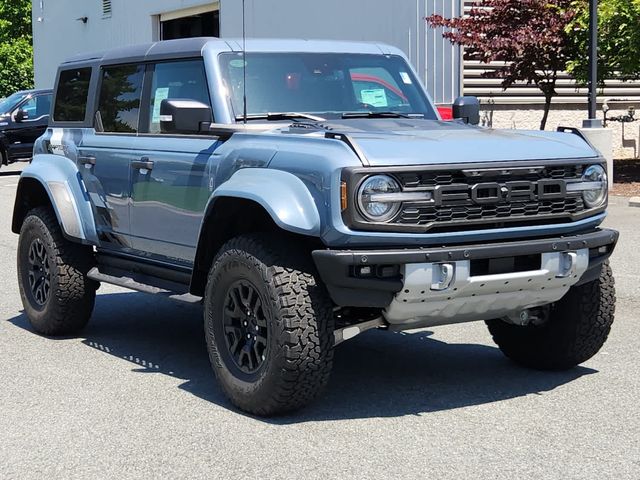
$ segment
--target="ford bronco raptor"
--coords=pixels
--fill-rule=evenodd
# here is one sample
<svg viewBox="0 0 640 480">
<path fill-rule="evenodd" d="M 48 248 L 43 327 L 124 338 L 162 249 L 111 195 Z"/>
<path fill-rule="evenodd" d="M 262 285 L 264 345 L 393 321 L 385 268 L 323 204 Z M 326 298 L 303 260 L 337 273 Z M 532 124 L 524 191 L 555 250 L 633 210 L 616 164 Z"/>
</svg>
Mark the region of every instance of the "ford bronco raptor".
<svg viewBox="0 0 640 480">
<path fill-rule="evenodd" d="M 33 162 L 24 170 L 18 186 L 12 229 L 20 234 L 17 258 L 20 294 L 33 330 L 45 335 L 67 335 L 84 327 L 91 315 L 100 282 L 203 304 L 204 332 L 213 370 L 223 391 L 238 408 L 257 415 L 275 415 L 309 404 L 328 382 L 336 345 L 374 327 L 394 331 L 485 320 L 496 344 L 511 360 L 528 367 L 547 370 L 568 369 L 591 358 L 604 344 L 614 318 L 614 282 L 608 262 L 619 234 L 601 227 L 607 204 L 607 173 L 604 158 L 576 131 L 548 132 L 491 130 L 478 127 L 478 100 L 462 96 L 454 106 L 456 121 L 443 122 L 402 52 L 387 45 L 315 41 L 248 40 L 244 48 L 239 41 L 202 38 L 162 42 L 72 58 L 59 67 L 49 128 L 35 145 Z"/>
</svg>

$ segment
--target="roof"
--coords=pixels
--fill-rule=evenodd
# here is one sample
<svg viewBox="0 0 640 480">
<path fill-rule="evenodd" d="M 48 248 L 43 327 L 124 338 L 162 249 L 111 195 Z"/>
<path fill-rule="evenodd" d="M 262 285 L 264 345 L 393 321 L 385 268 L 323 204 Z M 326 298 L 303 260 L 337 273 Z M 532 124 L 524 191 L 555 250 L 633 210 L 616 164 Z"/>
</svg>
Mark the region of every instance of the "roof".
<svg viewBox="0 0 640 480">
<path fill-rule="evenodd" d="M 200 56 L 206 48 L 218 52 L 242 52 L 243 39 L 220 39 L 212 37 L 199 37 L 194 38 L 171 40 L 145 44 L 128 46 L 102 52 L 80 54 L 66 60 L 63 64 L 76 63 L 107 63 L 160 60 L 170 58 L 181 58 Z M 402 54 L 399 49 L 388 45 L 366 42 L 358 42 L 294 39 L 246 39 L 246 52 L 298 52 L 321 53 Z"/>
</svg>

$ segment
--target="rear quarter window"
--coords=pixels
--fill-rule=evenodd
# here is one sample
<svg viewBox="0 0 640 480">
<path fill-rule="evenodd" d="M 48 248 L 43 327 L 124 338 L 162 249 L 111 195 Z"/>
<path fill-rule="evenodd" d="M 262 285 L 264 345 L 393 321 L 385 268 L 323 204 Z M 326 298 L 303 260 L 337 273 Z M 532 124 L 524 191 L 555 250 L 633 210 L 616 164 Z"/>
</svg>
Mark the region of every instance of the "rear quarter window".
<svg viewBox="0 0 640 480">
<path fill-rule="evenodd" d="M 61 71 L 58 84 L 54 109 L 54 121 L 61 122 L 80 122 L 84 121 L 86 112 L 92 70 L 91 66 L 86 68 L 72 69 Z"/>
</svg>

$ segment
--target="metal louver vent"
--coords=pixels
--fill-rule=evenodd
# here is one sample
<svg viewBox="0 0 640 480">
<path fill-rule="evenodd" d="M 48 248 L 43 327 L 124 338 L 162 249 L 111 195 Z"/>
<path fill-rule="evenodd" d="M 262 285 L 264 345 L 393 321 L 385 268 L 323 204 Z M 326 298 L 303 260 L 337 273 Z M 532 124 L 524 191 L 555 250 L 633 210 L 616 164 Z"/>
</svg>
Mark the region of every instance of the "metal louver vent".
<svg viewBox="0 0 640 480">
<path fill-rule="evenodd" d="M 102 4 L 103 18 L 107 18 L 112 16 L 112 4 L 111 0 L 102 0 Z"/>
</svg>

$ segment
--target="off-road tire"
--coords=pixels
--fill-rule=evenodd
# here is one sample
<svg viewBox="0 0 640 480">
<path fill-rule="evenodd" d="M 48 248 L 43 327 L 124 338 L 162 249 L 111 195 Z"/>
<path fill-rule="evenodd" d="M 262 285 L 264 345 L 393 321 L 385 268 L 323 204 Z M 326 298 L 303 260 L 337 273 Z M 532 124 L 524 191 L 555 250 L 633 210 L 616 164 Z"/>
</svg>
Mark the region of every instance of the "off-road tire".
<svg viewBox="0 0 640 480">
<path fill-rule="evenodd" d="M 601 349 L 608 337 L 614 318 L 616 298 L 613 273 L 607 260 L 602 266 L 599 279 L 577 286 L 572 287 L 565 297 L 551 307 L 547 322 L 539 326 L 516 326 L 497 319 L 488 321 L 487 324 L 495 342 L 506 356 L 523 366 L 543 370 L 564 370 L 572 368 L 591 358 Z"/>
<path fill-rule="evenodd" d="M 333 307 L 325 288 L 319 281 L 309 255 L 295 247 L 289 240 L 272 234 L 237 236 L 222 247 L 213 262 L 206 287 L 204 320 L 207 345 L 212 367 L 223 391 L 235 406 L 246 412 L 261 416 L 272 416 L 296 410 L 309 404 L 323 389 L 329 381 L 333 358 Z M 252 284 L 261 300 L 268 330 L 266 358 L 255 373 L 247 374 L 240 371 L 234 362 L 224 335 L 225 302 L 234 283 L 246 281 Z"/>
<path fill-rule="evenodd" d="M 94 265 L 92 249 L 87 246 L 71 242 L 64 238 L 56 217 L 52 210 L 46 207 L 39 207 L 30 211 L 26 217 L 21 228 L 18 246 L 17 265 L 19 289 L 25 312 L 34 330 L 42 335 L 57 336 L 72 334 L 83 328 L 87 323 L 93 310 L 98 283 L 87 278 L 87 273 Z M 29 284 L 29 248 L 38 239 L 43 244 L 47 255 L 50 278 L 50 287 L 47 301 L 42 305 L 37 302 Z"/>
</svg>

